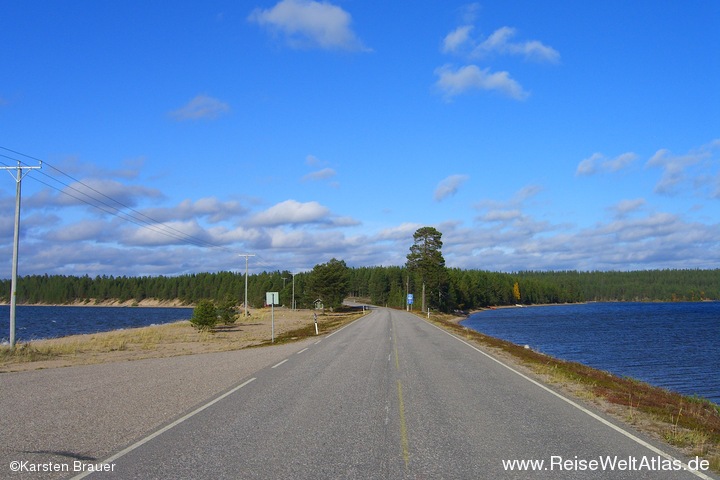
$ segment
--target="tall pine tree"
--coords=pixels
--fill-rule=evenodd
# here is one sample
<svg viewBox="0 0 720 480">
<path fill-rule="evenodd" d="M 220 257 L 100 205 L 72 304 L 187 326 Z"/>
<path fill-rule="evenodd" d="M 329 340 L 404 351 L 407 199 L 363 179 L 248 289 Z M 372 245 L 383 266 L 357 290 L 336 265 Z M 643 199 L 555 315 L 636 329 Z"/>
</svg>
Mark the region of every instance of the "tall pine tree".
<svg viewBox="0 0 720 480">
<path fill-rule="evenodd" d="M 415 277 L 417 287 L 422 289 L 422 310 L 426 312 L 428 303 L 426 299 L 428 292 L 431 299 L 430 303 L 441 309 L 442 305 L 442 295 L 447 285 L 447 275 L 444 258 L 441 251 L 443 244 L 441 240 L 442 234 L 433 227 L 422 227 L 415 232 L 413 236 L 414 243 L 410 248 L 410 252 L 407 256 L 407 261 L 406 265 L 411 274 Z"/>
</svg>

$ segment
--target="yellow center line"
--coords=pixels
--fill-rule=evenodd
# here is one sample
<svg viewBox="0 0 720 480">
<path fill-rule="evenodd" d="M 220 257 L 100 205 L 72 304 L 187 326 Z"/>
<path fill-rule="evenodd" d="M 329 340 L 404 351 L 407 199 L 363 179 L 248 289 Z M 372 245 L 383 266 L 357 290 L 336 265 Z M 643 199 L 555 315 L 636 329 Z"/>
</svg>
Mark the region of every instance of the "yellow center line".
<svg viewBox="0 0 720 480">
<path fill-rule="evenodd" d="M 402 390 L 402 383 L 399 378 L 397 381 L 398 402 L 399 408 L 400 432 L 402 453 L 406 469 L 409 465 L 409 446 L 406 421 L 405 416 L 405 409 Z M 393 345 L 394 349 L 396 370 L 400 372 L 399 357 L 396 338 L 397 336 L 393 331 L 392 339 L 393 337 Z"/>
<path fill-rule="evenodd" d="M 406 469 L 409 464 L 409 449 L 407 431 L 405 417 L 405 413 L 402 390 L 402 384 L 400 380 L 397 381 L 398 391 L 399 406 L 400 426 L 401 444 L 403 453 L 403 457 L 405 464 Z"/>
</svg>

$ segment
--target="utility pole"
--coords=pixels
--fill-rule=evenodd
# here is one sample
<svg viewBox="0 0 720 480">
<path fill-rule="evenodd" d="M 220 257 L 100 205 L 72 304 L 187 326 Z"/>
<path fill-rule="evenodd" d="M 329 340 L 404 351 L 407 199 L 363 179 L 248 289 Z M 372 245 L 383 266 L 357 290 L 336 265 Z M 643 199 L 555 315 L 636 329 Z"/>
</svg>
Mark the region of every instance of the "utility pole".
<svg viewBox="0 0 720 480">
<path fill-rule="evenodd" d="M 245 281 L 244 304 L 244 315 L 247 319 L 248 313 L 248 306 L 247 302 L 248 290 L 248 263 L 249 257 L 254 257 L 254 254 L 241 254 L 238 256 L 244 256 L 246 261 L 245 260 L 246 265 L 245 272 Z"/>
<path fill-rule="evenodd" d="M 295 277 L 296 273 L 291 273 L 292 277 L 292 310 L 295 311 Z"/>
<path fill-rule="evenodd" d="M 42 168 L 42 162 L 37 166 L 33 167 L 27 166 L 22 166 L 19 160 L 17 167 L 0 167 L 0 169 L 7 170 L 16 181 L 16 195 L 15 218 L 12 271 L 10 309 L 10 336 L 9 340 L 11 348 L 15 346 L 15 323 L 16 311 L 17 289 L 17 276 L 19 245 L 20 212 L 21 198 L 21 181 L 28 172 L 23 172 L 23 168 L 29 170 Z M 16 174 L 11 173 L 14 168 L 16 170 Z"/>
</svg>

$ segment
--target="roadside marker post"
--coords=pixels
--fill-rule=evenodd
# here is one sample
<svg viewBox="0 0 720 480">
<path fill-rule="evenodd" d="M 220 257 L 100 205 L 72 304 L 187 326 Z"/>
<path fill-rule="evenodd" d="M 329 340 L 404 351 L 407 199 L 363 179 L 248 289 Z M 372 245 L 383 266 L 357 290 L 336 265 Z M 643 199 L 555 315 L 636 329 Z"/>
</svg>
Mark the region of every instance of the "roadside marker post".
<svg viewBox="0 0 720 480">
<path fill-rule="evenodd" d="M 318 328 L 317 317 L 317 313 L 314 313 L 314 322 L 316 335 L 319 335 Z"/>
<path fill-rule="evenodd" d="M 266 303 L 271 305 L 271 343 L 274 343 L 274 305 L 279 303 L 279 292 L 266 292 Z"/>
</svg>

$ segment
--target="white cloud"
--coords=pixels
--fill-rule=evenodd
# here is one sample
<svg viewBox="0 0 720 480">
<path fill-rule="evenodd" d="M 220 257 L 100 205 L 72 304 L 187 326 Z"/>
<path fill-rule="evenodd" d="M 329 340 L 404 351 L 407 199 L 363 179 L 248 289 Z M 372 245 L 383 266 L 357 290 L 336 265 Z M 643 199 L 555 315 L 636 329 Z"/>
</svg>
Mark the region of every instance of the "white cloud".
<svg viewBox="0 0 720 480">
<path fill-rule="evenodd" d="M 539 185 L 528 185 L 521 188 L 514 196 L 512 201 L 516 203 L 520 203 L 537 195 L 543 191 L 543 187 Z"/>
<path fill-rule="evenodd" d="M 608 220 L 582 229 L 566 225 L 554 225 L 527 212 L 523 205 L 537 194 L 538 188 L 531 186 L 519 191 L 507 201 L 485 200 L 479 222 L 467 228 L 459 221 L 449 221 L 436 225 L 443 234 L 443 251 L 449 267 L 482 269 L 499 271 L 576 269 L 583 270 L 666 268 L 717 268 L 720 264 L 720 223 L 701 224 L 686 220 L 683 216 L 662 212 L 643 214 L 646 204 L 644 199 L 622 200 L 608 210 L 618 213 Z M 257 253 L 265 269 L 307 269 L 334 256 L 345 260 L 351 265 L 403 265 L 414 232 L 424 224 L 408 222 L 353 236 L 347 230 L 327 228 L 333 226 L 357 224 L 350 218 L 332 216 L 327 208 L 314 202 L 300 203 L 289 199 L 268 209 L 255 217 L 266 221 L 229 228 L 223 223 L 207 229 L 197 220 L 162 222 L 158 227 L 171 228 L 217 245 L 230 245 Z M 240 266 L 237 258 L 223 249 L 198 248 L 150 229 L 141 228 L 116 219 L 109 221 L 83 221 L 62 226 L 53 225 L 40 234 L 41 223 L 34 222 L 23 245 L 24 271 L 30 273 L 155 275 L 232 269 Z M 7 253 L 10 240 L 6 239 L 0 251 Z M 200 207 L 194 200 L 190 205 Z"/>
<path fill-rule="evenodd" d="M 129 228 L 121 229 L 125 233 L 118 240 L 119 243 L 131 246 L 152 246 L 185 245 L 190 241 L 190 243 L 202 246 L 206 243 L 212 243 L 212 240 L 205 230 L 195 219 L 187 221 L 165 222 L 160 224 L 148 225 L 141 228 Z"/>
<path fill-rule="evenodd" d="M 407 238 L 412 239 L 413 234 L 417 229 L 422 227 L 422 225 L 418 223 L 403 223 L 397 226 L 383 229 L 376 236 L 381 240 L 397 240 Z"/>
<path fill-rule="evenodd" d="M 666 195 L 673 195 L 679 193 L 683 188 L 697 190 L 708 187 L 712 190 L 708 196 L 715 197 L 718 193 L 714 179 L 720 179 L 720 159 L 717 154 L 720 150 L 720 138 L 691 151 L 684 155 L 675 155 L 666 149 L 659 150 L 646 162 L 646 167 L 653 167 L 662 169 L 662 176 L 656 185 L 654 191 L 659 194 Z"/>
<path fill-rule="evenodd" d="M 473 28 L 473 25 L 463 25 L 454 30 L 447 35 L 444 40 L 442 50 L 445 53 L 455 53 L 464 45 L 470 42 L 470 33 Z"/>
<path fill-rule="evenodd" d="M 629 152 L 620 155 L 612 159 L 605 161 L 603 165 L 604 168 L 611 172 L 616 172 L 625 168 L 637 159 L 637 155 L 631 152 Z"/>
<path fill-rule="evenodd" d="M 461 18 L 463 23 L 468 24 L 475 22 L 479 13 L 481 7 L 479 3 L 473 2 L 474 3 L 467 4 L 461 7 Z"/>
<path fill-rule="evenodd" d="M 504 201 L 500 201 L 487 199 L 479 202 L 476 206 L 477 209 L 504 210 L 516 208 L 524 202 L 540 193 L 544 189 L 538 185 L 528 185 L 517 191 L 510 200 Z"/>
<path fill-rule="evenodd" d="M 145 209 L 141 212 L 148 217 L 161 222 L 176 220 L 186 220 L 198 217 L 203 217 L 208 219 L 211 223 L 215 223 L 229 219 L 239 217 L 247 213 L 247 209 L 236 201 L 222 201 L 213 197 L 206 197 L 193 201 L 187 198 L 174 207 L 152 208 Z"/>
<path fill-rule="evenodd" d="M 103 242 L 115 240 L 111 226 L 105 222 L 95 220 L 95 221 L 84 220 L 70 225 L 62 226 L 48 232 L 43 238 L 49 242 L 78 242 L 90 240 L 94 240 Z"/>
<path fill-rule="evenodd" d="M 451 175 L 441 181 L 438 185 L 434 193 L 434 199 L 437 201 L 441 201 L 448 197 L 448 196 L 455 195 L 459 189 L 469 178 L 467 175 Z"/>
<path fill-rule="evenodd" d="M 480 217 L 480 220 L 488 222 L 507 222 L 515 220 L 522 218 L 522 212 L 518 209 L 513 209 L 511 210 L 490 210 L 486 213 Z"/>
<path fill-rule="evenodd" d="M 536 40 L 517 42 L 510 40 L 518 34 L 515 28 L 505 26 L 496 30 L 485 40 L 476 46 L 472 54 L 481 57 L 491 54 L 516 55 L 522 56 L 527 60 L 552 63 L 558 63 L 560 59 L 560 54 L 553 48 L 545 45 L 541 42 Z"/>
<path fill-rule="evenodd" d="M 301 224 L 326 222 L 330 214 L 330 210 L 314 201 L 303 203 L 291 199 L 277 204 L 262 212 L 254 216 L 252 223 L 256 225 L 273 226 L 287 224 Z"/>
<path fill-rule="evenodd" d="M 81 182 L 73 182 L 62 189 L 60 194 L 46 189 L 28 198 L 25 203 L 28 207 L 37 208 L 52 207 L 81 206 L 96 207 L 98 211 L 103 211 L 107 213 L 111 213 L 126 209 L 128 207 L 135 207 L 143 201 L 148 199 L 157 200 L 165 197 L 160 191 L 142 186 L 127 185 L 114 180 L 106 179 L 86 179 Z"/>
<path fill-rule="evenodd" d="M 483 225 L 489 223 L 494 224 L 490 228 L 491 230 L 487 237 L 491 242 L 509 249 L 513 243 L 526 241 L 536 235 L 558 230 L 560 227 L 547 222 L 534 219 L 531 215 L 524 213 L 525 203 L 542 191 L 542 187 L 535 185 L 529 185 L 516 192 L 511 199 L 506 201 L 484 200 L 478 203 L 476 207 L 481 213 L 476 219 Z"/>
<path fill-rule="evenodd" d="M 85 204 L 47 188 L 29 196 L 24 206 L 23 274 L 174 274 L 190 272 L 227 270 L 240 263 L 227 250 L 258 252 L 265 269 L 307 269 L 334 256 L 345 260 L 351 265 L 403 265 L 415 231 L 425 224 L 415 223 L 421 216 L 402 223 L 353 229 L 360 223 L 351 216 L 334 214 L 329 207 L 313 201 L 286 200 L 266 208 L 210 196 L 184 200 L 166 207 L 143 208 L 167 198 L 159 191 L 109 180 L 87 179 L 82 182 L 141 211 L 156 222 L 148 229 L 112 216 L 84 218 L 77 208 L 58 209 Z M 455 219 L 434 224 L 443 234 L 443 251 L 449 267 L 512 271 L 531 269 L 575 269 L 720 268 L 720 225 L 712 215 L 712 203 L 703 204 L 704 224 L 690 220 L 691 211 L 667 212 L 643 198 L 628 198 L 606 207 L 607 218 L 586 227 L 553 223 L 553 206 L 544 205 L 537 197 L 542 187 L 530 184 L 499 200 L 489 199 L 478 202 L 476 215 L 468 226 Z M 647 162 L 647 168 L 657 168 L 664 174 L 679 172 L 682 178 L 673 188 L 698 188 L 707 178 L 717 182 L 719 141 L 715 141 L 680 156 L 661 149 Z M 607 173 L 628 168 L 637 158 L 632 152 L 612 157 L 596 154 L 586 159 L 586 172 Z M 0 216 L 0 252 L 8 258 L 11 250 L 13 196 L 0 194 L 0 203 L 8 210 Z M 454 174 L 441 181 L 435 195 L 440 201 L 459 189 L 468 177 Z M 308 155 L 309 170 L 322 171 L 328 164 Z M 230 248 L 204 248 L 187 241 L 186 234 L 199 242 Z"/>
<path fill-rule="evenodd" d="M 578 165 L 576 172 L 576 176 L 591 175 L 597 172 L 597 161 L 604 157 L 600 153 L 595 153 L 590 157 L 581 161 Z"/>
<path fill-rule="evenodd" d="M 182 121 L 186 120 L 215 119 L 230 111 L 229 105 L 217 99 L 203 94 L 199 94 L 182 107 L 170 113 L 170 116 L 176 120 Z"/>
<path fill-rule="evenodd" d="M 524 270 L 627 270 L 665 268 L 717 268 L 720 263 L 720 250 L 716 247 L 720 236 L 720 223 L 704 224 L 688 221 L 677 215 L 660 212 L 634 218 L 618 218 L 577 231 L 569 226 L 558 227 L 536 219 L 517 210 L 487 212 L 487 217 L 495 222 L 466 229 L 460 225 L 446 225 L 442 231 L 444 246 L 443 251 L 449 267 L 474 268 L 509 272 Z M 626 203 L 622 202 L 615 207 L 640 210 L 643 200 L 631 200 Z"/>
<path fill-rule="evenodd" d="M 510 77 L 509 73 L 505 71 L 492 73 L 489 68 L 481 69 L 475 65 L 468 65 L 463 67 L 455 68 L 449 65 L 445 65 L 435 70 L 435 74 L 439 77 L 435 85 L 444 93 L 447 98 L 451 98 L 455 96 L 471 90 L 480 90 L 497 91 L 507 96 L 518 100 L 522 100 L 528 97 L 529 93 L 524 90 L 520 84 Z"/>
<path fill-rule="evenodd" d="M 270 9 L 255 9 L 247 19 L 283 35 L 290 46 L 294 48 L 307 48 L 314 47 L 324 49 L 357 50 L 366 50 L 351 28 L 352 17 L 342 8 L 327 2 L 320 2 L 309 0 L 282 0 Z"/>
<path fill-rule="evenodd" d="M 441 52 L 463 57 L 468 64 L 457 68 L 446 65 L 436 69 L 435 73 L 439 78 L 436 84 L 448 99 L 460 94 L 476 89 L 498 91 L 509 97 L 519 100 L 526 99 L 530 95 L 517 81 L 513 79 L 508 71 L 493 72 L 489 66 L 481 67 L 477 65 L 477 60 L 491 61 L 493 56 L 501 55 L 520 56 L 527 60 L 543 63 L 559 63 L 560 55 L 558 51 L 537 40 L 523 41 L 515 41 L 516 29 L 507 26 L 497 29 L 488 37 L 482 41 L 472 36 L 474 19 L 478 8 L 476 4 L 472 4 L 466 19 L 468 21 L 447 34 L 443 40 Z"/>
<path fill-rule="evenodd" d="M 307 155 L 306 160 L 306 164 L 310 166 L 320 166 L 325 164 L 326 163 L 322 161 L 313 155 Z"/>
<path fill-rule="evenodd" d="M 336 171 L 331 168 L 325 168 L 320 170 L 307 174 L 301 179 L 304 181 L 314 181 L 325 180 L 336 176 Z"/>
<path fill-rule="evenodd" d="M 636 154 L 631 152 L 627 152 L 613 158 L 609 158 L 601 153 L 595 153 L 590 157 L 581 161 L 576 170 L 576 176 L 588 176 L 600 173 L 613 173 L 624 169 L 634 162 L 638 158 Z"/>
<path fill-rule="evenodd" d="M 614 211 L 618 218 L 624 218 L 628 214 L 637 211 L 645 205 L 646 203 L 645 199 L 639 198 L 640 199 L 624 200 L 620 201 L 615 205 L 609 207 L 609 210 Z"/>
</svg>

